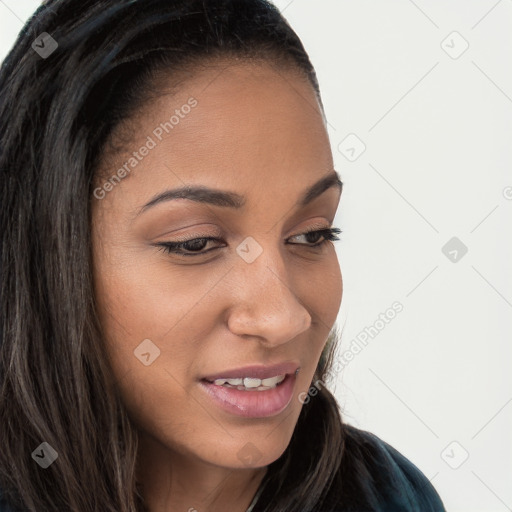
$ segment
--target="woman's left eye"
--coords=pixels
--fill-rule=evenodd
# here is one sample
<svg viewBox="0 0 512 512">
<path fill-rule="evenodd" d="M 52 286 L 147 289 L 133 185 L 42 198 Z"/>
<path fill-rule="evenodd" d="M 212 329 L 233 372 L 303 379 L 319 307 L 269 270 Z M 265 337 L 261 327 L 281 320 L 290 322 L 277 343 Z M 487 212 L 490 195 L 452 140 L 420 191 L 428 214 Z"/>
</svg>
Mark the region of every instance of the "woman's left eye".
<svg viewBox="0 0 512 512">
<path fill-rule="evenodd" d="M 154 244 L 167 253 L 177 254 L 183 256 L 194 256 L 206 254 L 219 247 L 214 247 L 206 251 L 203 250 L 209 241 L 213 241 L 222 242 L 222 240 L 211 237 L 200 237 L 178 242 L 161 242 Z M 317 248 L 330 241 L 336 241 L 340 239 L 336 236 L 342 232 L 338 227 L 329 228 L 309 231 L 290 238 L 296 238 L 301 237 L 318 239 L 323 238 L 320 242 L 310 242 L 309 244 L 293 243 L 291 245 L 305 245 L 311 248 Z"/>
</svg>

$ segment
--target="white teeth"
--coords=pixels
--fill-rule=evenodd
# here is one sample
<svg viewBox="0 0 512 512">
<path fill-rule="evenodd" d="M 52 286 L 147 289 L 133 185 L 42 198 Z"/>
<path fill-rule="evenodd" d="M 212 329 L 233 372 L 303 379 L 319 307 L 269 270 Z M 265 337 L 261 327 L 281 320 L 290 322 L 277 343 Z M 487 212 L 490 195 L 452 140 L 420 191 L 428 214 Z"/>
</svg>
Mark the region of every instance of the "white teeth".
<svg viewBox="0 0 512 512">
<path fill-rule="evenodd" d="M 262 382 L 261 379 L 255 378 L 244 378 L 243 381 L 244 386 L 247 388 L 256 388 L 260 386 Z"/>
<path fill-rule="evenodd" d="M 284 380 L 286 376 L 285 375 L 281 375 L 279 376 L 273 377 L 261 380 L 261 384 L 264 386 L 270 386 L 272 387 L 278 384 Z"/>
<path fill-rule="evenodd" d="M 229 385 L 226 387 L 234 387 L 240 390 L 248 390 L 246 389 L 262 391 L 274 388 L 286 378 L 286 375 L 280 375 L 278 376 L 272 377 L 264 379 L 252 378 L 216 379 L 213 384 L 220 386 Z"/>
<path fill-rule="evenodd" d="M 243 379 L 241 378 L 237 378 L 233 379 L 216 379 L 214 382 L 215 385 L 223 385 L 227 383 L 233 386 L 243 385 Z"/>
</svg>

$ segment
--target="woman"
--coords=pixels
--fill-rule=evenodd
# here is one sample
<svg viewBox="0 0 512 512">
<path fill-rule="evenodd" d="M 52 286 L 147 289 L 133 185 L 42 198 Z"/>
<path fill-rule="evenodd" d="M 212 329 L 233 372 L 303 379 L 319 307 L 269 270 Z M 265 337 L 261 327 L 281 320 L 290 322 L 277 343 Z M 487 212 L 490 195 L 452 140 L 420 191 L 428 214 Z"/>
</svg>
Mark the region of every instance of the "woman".
<svg viewBox="0 0 512 512">
<path fill-rule="evenodd" d="M 263 0 L 113 0 L 109 1 L 51 0 L 42 5 L 28 23 L 0 69 L 0 147 L 2 264 L 0 377 L 1 381 L 0 480 L 4 511 L 226 511 L 230 512 L 444 511 L 443 503 L 426 477 L 405 457 L 374 435 L 343 423 L 334 397 L 322 384 L 330 371 L 338 335 L 335 324 L 342 296 L 341 274 L 333 243 L 340 230 L 332 226 L 343 187 L 333 163 L 316 75 L 301 42 L 274 6 Z"/>
</svg>

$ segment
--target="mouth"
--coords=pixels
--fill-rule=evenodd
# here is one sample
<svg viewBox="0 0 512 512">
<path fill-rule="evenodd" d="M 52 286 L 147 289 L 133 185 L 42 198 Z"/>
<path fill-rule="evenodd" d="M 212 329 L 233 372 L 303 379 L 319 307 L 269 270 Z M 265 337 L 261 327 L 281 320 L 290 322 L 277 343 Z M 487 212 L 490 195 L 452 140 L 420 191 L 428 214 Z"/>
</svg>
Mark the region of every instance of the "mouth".
<svg viewBox="0 0 512 512">
<path fill-rule="evenodd" d="M 290 404 L 295 386 L 297 372 L 300 367 L 295 363 L 284 363 L 279 365 L 269 366 L 254 366 L 236 369 L 228 370 L 218 374 L 205 377 L 200 380 L 201 386 L 206 392 L 209 398 L 213 399 L 213 403 L 229 413 L 244 417 L 257 418 L 271 417 L 282 413 Z"/>
</svg>

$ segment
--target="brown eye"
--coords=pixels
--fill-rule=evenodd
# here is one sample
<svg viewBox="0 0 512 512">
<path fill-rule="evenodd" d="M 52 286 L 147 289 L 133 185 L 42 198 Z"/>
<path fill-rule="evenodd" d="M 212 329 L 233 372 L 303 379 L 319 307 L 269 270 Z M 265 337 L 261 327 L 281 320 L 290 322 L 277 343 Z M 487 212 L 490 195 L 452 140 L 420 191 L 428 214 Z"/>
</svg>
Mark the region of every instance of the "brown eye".
<svg viewBox="0 0 512 512">
<path fill-rule="evenodd" d="M 202 238 L 194 238 L 189 240 L 178 242 L 163 242 L 156 244 L 166 252 L 186 256 L 192 256 L 204 254 L 216 248 L 215 247 L 207 251 L 201 250 L 206 247 L 209 241 L 222 241 L 218 239 L 210 237 L 206 237 Z"/>
<path fill-rule="evenodd" d="M 341 230 L 338 228 L 327 228 L 329 229 L 315 230 L 306 232 L 302 234 L 296 235 L 294 238 L 302 236 L 308 238 L 312 238 L 316 239 L 319 237 L 323 238 L 324 240 L 315 243 L 310 241 L 310 247 L 318 247 L 329 241 L 336 241 L 340 239 L 335 235 L 341 233 Z M 303 244 L 293 244 L 296 245 L 305 245 Z"/>
</svg>

